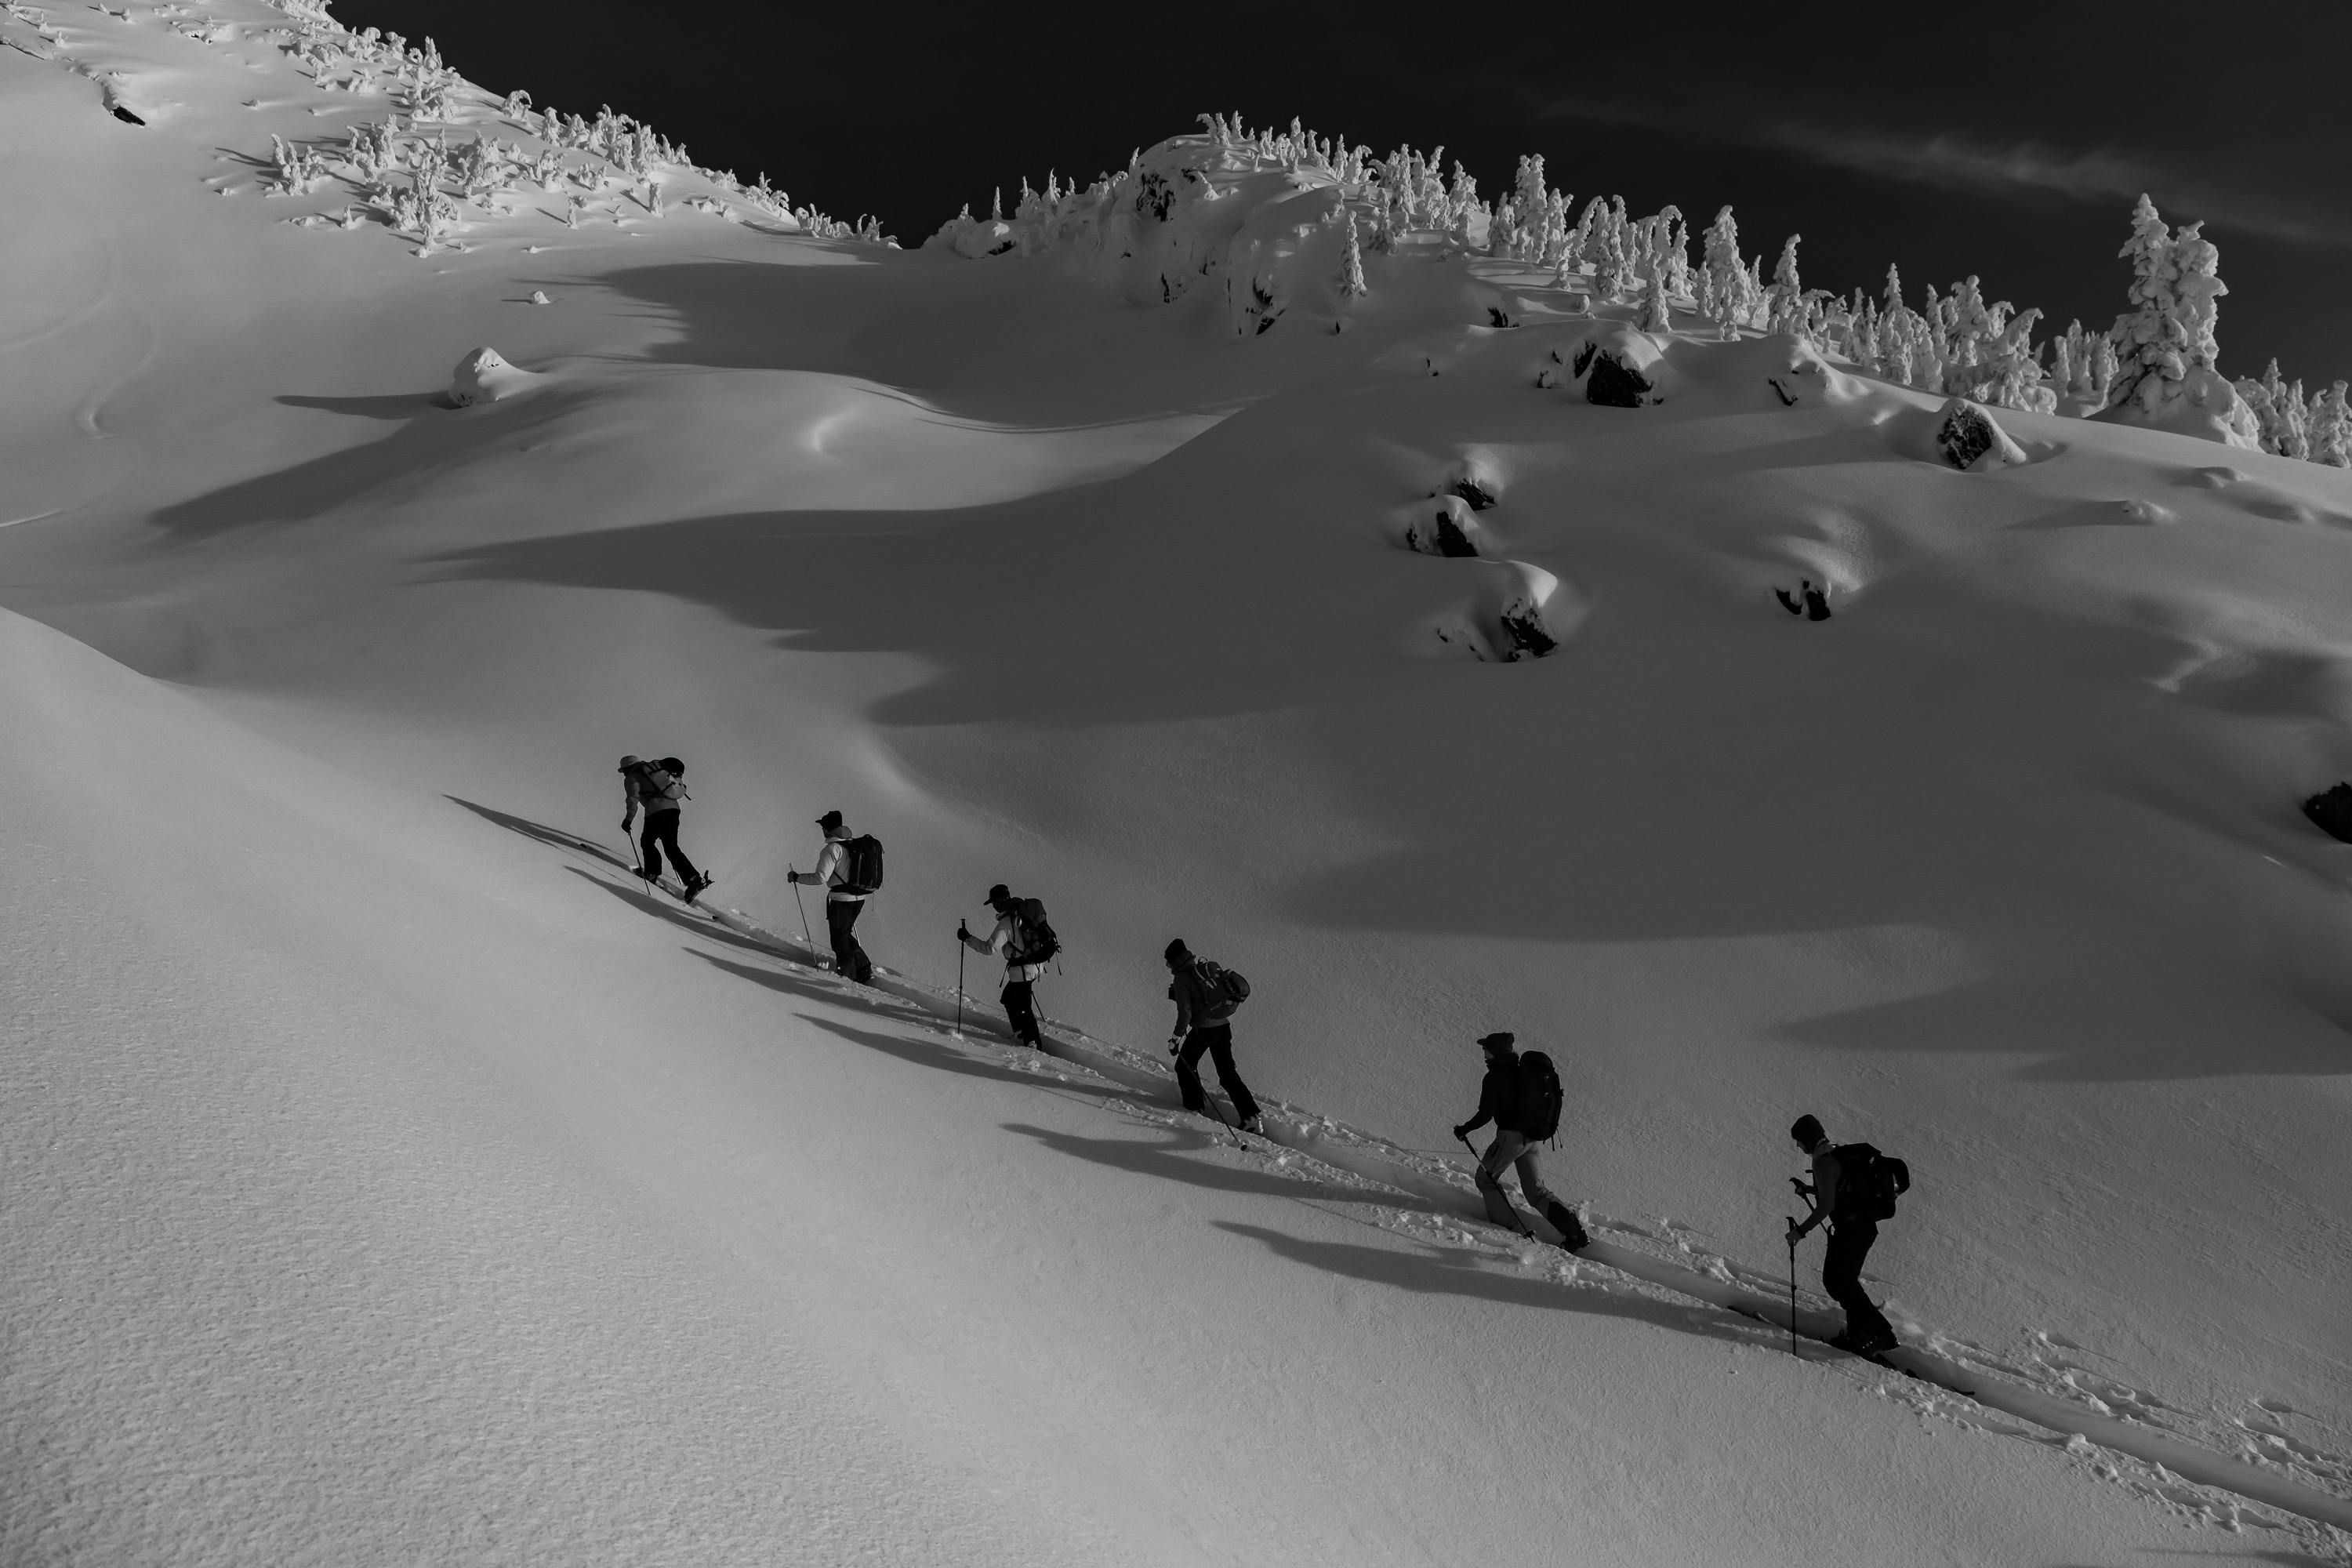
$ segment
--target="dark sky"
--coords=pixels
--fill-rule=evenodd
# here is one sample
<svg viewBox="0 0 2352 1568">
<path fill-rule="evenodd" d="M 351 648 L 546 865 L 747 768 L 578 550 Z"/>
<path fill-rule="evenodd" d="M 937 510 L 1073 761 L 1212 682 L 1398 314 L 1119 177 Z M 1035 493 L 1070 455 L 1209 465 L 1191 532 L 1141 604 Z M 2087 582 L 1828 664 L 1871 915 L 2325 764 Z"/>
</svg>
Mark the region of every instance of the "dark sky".
<svg viewBox="0 0 2352 1568">
<path fill-rule="evenodd" d="M 1067 11 L 1018 5 L 782 5 L 759 0 L 625 7 L 590 0 L 337 0 L 338 20 L 436 38 L 449 61 L 478 84 L 591 115 L 604 102 L 650 123 L 707 165 L 758 174 L 840 218 L 877 212 L 904 244 L 918 244 L 967 201 L 983 211 L 993 188 L 1124 167 L 1130 149 L 1186 132 L 1212 107 L 1390 149 L 1444 143 L 1491 195 L 1509 184 L 1518 153 L 1542 153 L 1550 184 L 1576 195 L 1622 194 L 1638 213 L 1674 202 L 1699 228 L 1723 203 L 1734 205 L 1747 250 L 1771 258 L 1795 231 L 1808 285 L 1876 289 L 1889 261 L 1900 263 L 1908 296 L 1975 272 L 1989 296 L 2103 328 L 2122 310 L 2127 213 L 2143 189 L 2174 224 L 2202 218 L 2221 252 L 2223 369 L 2254 374 L 2269 356 L 2310 383 L 2352 375 L 2351 5 L 2104 0 L 2097 4 L 1653 5 L 1473 9 L 1428 5 L 1145 5 Z"/>
</svg>

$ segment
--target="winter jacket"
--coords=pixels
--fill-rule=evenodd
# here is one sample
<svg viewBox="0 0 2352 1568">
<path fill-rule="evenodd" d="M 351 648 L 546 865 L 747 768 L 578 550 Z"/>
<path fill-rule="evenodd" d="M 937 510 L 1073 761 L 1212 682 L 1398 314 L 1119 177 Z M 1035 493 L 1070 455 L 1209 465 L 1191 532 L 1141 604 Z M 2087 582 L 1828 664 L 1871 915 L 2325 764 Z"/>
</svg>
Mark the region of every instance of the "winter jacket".
<svg viewBox="0 0 2352 1568">
<path fill-rule="evenodd" d="M 1516 1053 L 1507 1053 L 1492 1059 L 1483 1079 L 1477 1116 L 1464 1128 L 1465 1132 L 1475 1131 L 1492 1121 L 1499 1131 L 1517 1131 L 1515 1113 L 1518 1085 L 1518 1059 Z"/>
<path fill-rule="evenodd" d="M 1006 979 L 1012 982 L 1027 982 L 1035 980 L 1045 973 L 1045 964 L 1013 963 L 1009 958 L 1018 936 L 1017 923 L 1013 913 L 1002 915 L 988 938 L 982 939 L 965 935 L 963 941 L 975 951 L 986 955 L 993 955 L 1001 951 L 1007 954 Z"/>
<path fill-rule="evenodd" d="M 803 879 L 826 886 L 828 902 L 862 901 L 870 896 L 866 893 L 845 891 L 840 885 L 846 878 L 845 839 L 828 839 L 814 871 Z"/>
<path fill-rule="evenodd" d="M 1202 961 L 1197 959 L 1174 972 L 1169 994 L 1177 1005 L 1175 1033 L 1181 1037 L 1194 1028 L 1219 1025 L 1231 1018 L 1239 1005 L 1225 993 L 1222 985 L 1213 984 L 1202 973 Z"/>
<path fill-rule="evenodd" d="M 1839 1215 L 1837 1206 L 1841 1171 L 1836 1146 L 1826 1144 L 1811 1156 L 1813 1181 L 1813 1201 L 1819 1213 L 1835 1220 L 1850 1217 Z"/>
<path fill-rule="evenodd" d="M 652 765 L 630 769 L 622 774 L 627 805 L 633 811 L 641 806 L 648 816 L 662 812 L 674 812 L 679 810 L 679 797 L 684 794 L 682 783 L 667 773 Z"/>
</svg>

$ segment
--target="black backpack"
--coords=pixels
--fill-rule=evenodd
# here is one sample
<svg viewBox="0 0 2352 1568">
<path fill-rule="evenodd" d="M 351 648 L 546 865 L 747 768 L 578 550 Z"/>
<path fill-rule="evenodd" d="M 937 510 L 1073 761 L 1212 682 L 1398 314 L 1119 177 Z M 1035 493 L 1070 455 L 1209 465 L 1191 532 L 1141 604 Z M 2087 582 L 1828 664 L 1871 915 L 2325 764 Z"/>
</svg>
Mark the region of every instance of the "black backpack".
<svg viewBox="0 0 2352 1568">
<path fill-rule="evenodd" d="M 1910 1184 L 1907 1163 L 1899 1158 L 1884 1154 L 1870 1143 L 1859 1142 L 1836 1147 L 1839 1174 L 1836 1204 L 1832 1218 L 1853 1217 L 1879 1221 L 1895 1216 L 1897 1198 L 1907 1191 Z"/>
<path fill-rule="evenodd" d="M 1024 965 L 1043 964 L 1055 959 L 1062 948 L 1041 900 L 1033 898 L 1013 900 L 1011 911 L 1013 922 L 1013 941 L 1007 957 L 1013 963 Z"/>
<path fill-rule="evenodd" d="M 1518 1056 L 1517 1088 L 1513 1103 L 1513 1119 L 1517 1130 L 1531 1142 L 1551 1139 L 1558 1131 L 1564 1099 L 1560 1079 L 1549 1057 L 1541 1051 L 1527 1051 Z"/>
<path fill-rule="evenodd" d="M 1205 986 L 1213 996 L 1222 996 L 1228 1005 L 1227 1014 L 1247 1000 L 1251 993 L 1250 983 L 1238 972 L 1224 968 L 1210 960 L 1197 960 L 1196 968 Z"/>
<path fill-rule="evenodd" d="M 879 890 L 884 879 L 883 847 L 877 839 L 868 835 L 848 839 L 844 846 L 843 879 L 838 888 L 839 891 L 851 894 L 869 895 Z"/>
</svg>

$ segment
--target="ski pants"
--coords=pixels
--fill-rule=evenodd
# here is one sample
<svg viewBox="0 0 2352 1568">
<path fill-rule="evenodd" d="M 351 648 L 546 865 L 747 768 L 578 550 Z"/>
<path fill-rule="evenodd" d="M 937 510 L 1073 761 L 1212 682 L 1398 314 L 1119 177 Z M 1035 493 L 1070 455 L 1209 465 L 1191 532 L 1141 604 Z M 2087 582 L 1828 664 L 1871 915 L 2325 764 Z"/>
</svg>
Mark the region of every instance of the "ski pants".
<svg viewBox="0 0 2352 1568">
<path fill-rule="evenodd" d="M 999 997 L 1004 1007 L 1014 1040 L 1034 1047 L 1041 1047 L 1041 1038 L 1034 1004 L 1033 983 L 1029 981 L 1006 979 Z"/>
<path fill-rule="evenodd" d="M 865 900 L 828 900 L 825 908 L 826 923 L 835 960 L 835 973 L 860 984 L 871 984 L 872 967 L 870 960 L 853 934 L 853 929 L 866 906 Z"/>
<path fill-rule="evenodd" d="M 1519 1224 L 1500 1181 L 1505 1171 L 1516 1163 L 1522 1194 L 1529 1206 L 1548 1217 L 1559 1202 L 1542 1181 L 1535 1144 L 1518 1131 L 1498 1128 L 1494 1140 L 1479 1161 L 1475 1179 L 1491 1222 L 1518 1229 Z"/>
<path fill-rule="evenodd" d="M 691 884 L 700 874 L 678 847 L 677 837 L 681 813 L 675 809 L 646 813 L 640 838 L 643 876 L 649 880 L 659 878 L 664 866 L 663 849 L 667 848 L 669 864 L 676 868 L 683 881 Z"/>
<path fill-rule="evenodd" d="M 1860 1278 L 1863 1265 L 1878 1235 L 1874 1221 L 1850 1216 L 1833 1221 L 1822 1270 L 1822 1288 L 1845 1310 L 1847 1334 L 1862 1338 L 1894 1338 L 1892 1326 L 1864 1291 Z"/>
<path fill-rule="evenodd" d="M 1220 1083 L 1232 1102 L 1238 1121 L 1246 1121 L 1259 1114 L 1259 1106 L 1237 1071 L 1234 1061 L 1231 1025 L 1221 1023 L 1195 1027 L 1188 1035 L 1176 1057 L 1176 1071 L 1184 1109 L 1198 1113 L 1206 1109 L 1206 1097 L 1197 1068 L 1201 1056 L 1205 1053 L 1213 1058 Z"/>
</svg>

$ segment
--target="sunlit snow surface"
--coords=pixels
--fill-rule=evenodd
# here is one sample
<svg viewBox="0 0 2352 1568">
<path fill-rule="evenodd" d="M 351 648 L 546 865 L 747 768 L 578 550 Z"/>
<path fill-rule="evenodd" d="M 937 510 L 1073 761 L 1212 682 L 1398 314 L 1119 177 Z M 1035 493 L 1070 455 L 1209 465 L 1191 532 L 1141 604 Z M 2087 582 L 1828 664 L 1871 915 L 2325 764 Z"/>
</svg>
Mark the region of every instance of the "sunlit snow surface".
<svg viewBox="0 0 2352 1568">
<path fill-rule="evenodd" d="M 1665 340 L 1654 407 L 1594 407 L 1562 369 L 1599 325 L 1537 271 L 1415 245 L 1366 259 L 1368 298 L 1301 301 L 1247 336 L 1213 287 L 1158 306 L 1073 253 L 982 258 L 814 237 L 781 206 L 671 167 L 659 189 L 575 150 L 559 192 L 511 183 L 462 205 L 432 244 L 394 232 L 330 153 L 415 90 L 320 46 L 331 27 L 252 3 L 12 11 L 0 25 L 0 765 L 19 826 L 0 900 L 8 1559 L 22 1563 L 2008 1563 L 2344 1562 L 2352 1492 L 2348 865 L 2295 803 L 2352 771 L 2352 480 L 2334 470 L 2144 430 L 1998 412 L 2024 464 L 1963 474 L 1937 460 L 1937 399 L 1861 377 L 1781 338 Z M 1785 1293 L 1786 1125 L 1801 1110 L 1908 1158 L 1916 1181 L 1870 1273 L 1944 1387 L 1855 1363 L 1721 1309 Z M 1570 1112 L 1548 1171 L 1601 1242 L 1583 1261 L 1486 1226 L 1449 1130 L 1475 1102 L 1477 1035 L 1500 1026 L 1562 1063 Z M 1160 948 L 1177 933 L 1254 980 L 1236 1033 L 1274 1136 L 1240 1150 L 1173 1104 Z M 1042 988 L 1053 1054 L 1007 1048 L 982 963 L 957 1039 L 954 925 L 998 879 L 1046 900 L 1070 951 Z M 809 964 L 791 886 L 829 806 L 889 844 L 890 881 L 860 931 L 890 981 L 853 994 Z M 623 752 L 687 758 L 686 846 L 718 878 L 715 922 L 635 886 L 617 829 Z M 1465 479 L 1486 493 L 1469 557 L 1403 547 Z M 545 152 L 494 96 L 457 88 L 446 133 Z M 1325 196 L 1234 172 L 1234 236 Z M 1832 585 L 1832 622 L 1792 620 L 1770 597 L 1802 576 Z M 325 160 L 306 191 L 278 195 L 273 134 Z M 453 407 L 453 373 L 487 346 L 486 398 Z M 1549 656 L 1512 658 L 1511 613 L 1538 615 Z"/>
</svg>

